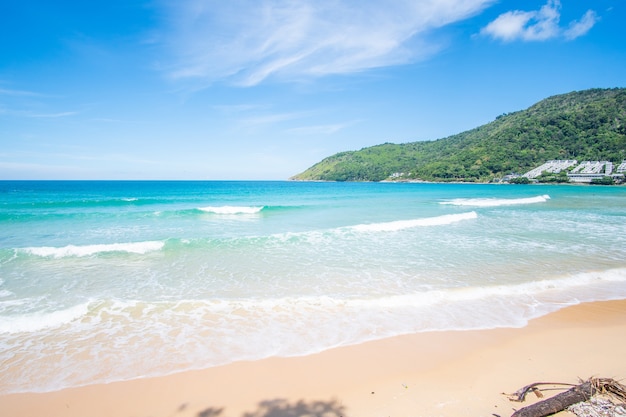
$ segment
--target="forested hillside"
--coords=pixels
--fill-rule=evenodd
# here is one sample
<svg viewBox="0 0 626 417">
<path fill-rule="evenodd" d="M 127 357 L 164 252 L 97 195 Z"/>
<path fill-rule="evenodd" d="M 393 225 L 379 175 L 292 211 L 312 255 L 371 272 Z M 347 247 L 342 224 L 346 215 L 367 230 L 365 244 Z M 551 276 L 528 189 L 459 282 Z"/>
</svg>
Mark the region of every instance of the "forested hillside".
<svg viewBox="0 0 626 417">
<path fill-rule="evenodd" d="M 462 133 L 438 140 L 396 144 L 388 143 L 359 150 L 338 153 L 323 160 L 292 179 L 297 180 L 355 181 L 378 181 L 390 179 L 406 180 L 417 179 L 431 181 L 488 181 L 513 172 L 523 173 L 551 159 L 607 160 L 617 164 L 626 158 L 626 88 L 594 89 L 550 97 L 525 110 L 499 116 L 493 122 Z"/>
</svg>

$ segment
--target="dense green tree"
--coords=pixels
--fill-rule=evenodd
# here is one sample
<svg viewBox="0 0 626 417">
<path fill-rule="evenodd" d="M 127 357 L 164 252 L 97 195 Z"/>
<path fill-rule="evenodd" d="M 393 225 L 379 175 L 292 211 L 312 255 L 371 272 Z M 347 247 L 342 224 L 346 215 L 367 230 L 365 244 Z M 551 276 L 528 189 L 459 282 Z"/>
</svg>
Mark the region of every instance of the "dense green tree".
<svg viewBox="0 0 626 417">
<path fill-rule="evenodd" d="M 593 179 L 591 182 L 591 184 L 596 185 L 613 185 L 614 183 L 614 181 L 612 177 L 608 176 L 604 176 L 604 177 L 597 179 Z"/>
<path fill-rule="evenodd" d="M 531 182 L 529 178 L 525 177 L 515 177 L 510 180 L 509 183 L 514 184 L 530 184 Z"/>
<path fill-rule="evenodd" d="M 489 181 L 513 172 L 523 173 L 552 159 L 607 160 L 617 164 L 626 158 L 626 89 L 593 89 L 550 97 L 525 110 L 501 115 L 490 123 L 462 133 L 438 140 L 400 144 L 387 143 L 354 151 L 339 153 L 329 157 L 292 178 L 298 180 L 369 181 L 418 179 L 432 181 Z"/>
</svg>

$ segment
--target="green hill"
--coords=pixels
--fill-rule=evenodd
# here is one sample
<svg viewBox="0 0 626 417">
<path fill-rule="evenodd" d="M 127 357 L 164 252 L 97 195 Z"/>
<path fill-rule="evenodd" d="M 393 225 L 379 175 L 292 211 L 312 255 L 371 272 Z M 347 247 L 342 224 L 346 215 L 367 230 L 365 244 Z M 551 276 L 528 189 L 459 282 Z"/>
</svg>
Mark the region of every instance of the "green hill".
<svg viewBox="0 0 626 417">
<path fill-rule="evenodd" d="M 491 123 L 443 139 L 399 144 L 387 143 L 354 151 L 342 152 L 329 157 L 290 179 L 296 180 L 351 181 L 379 181 L 391 179 L 409 180 L 485 182 L 513 172 L 522 173 L 553 159 L 604 160 L 619 163 L 626 158 L 626 88 L 593 89 L 550 97 L 524 110 L 499 116 Z"/>
</svg>

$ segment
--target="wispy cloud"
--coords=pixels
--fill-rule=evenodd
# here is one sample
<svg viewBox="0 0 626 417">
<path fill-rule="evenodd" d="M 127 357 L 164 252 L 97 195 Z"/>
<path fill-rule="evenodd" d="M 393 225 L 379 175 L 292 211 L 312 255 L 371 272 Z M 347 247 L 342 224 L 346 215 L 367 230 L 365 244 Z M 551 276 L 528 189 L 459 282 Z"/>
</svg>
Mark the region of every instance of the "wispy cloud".
<svg viewBox="0 0 626 417">
<path fill-rule="evenodd" d="M 294 112 L 290 113 L 281 113 L 267 114 L 256 116 L 249 117 L 242 120 L 242 122 L 248 125 L 262 125 L 273 124 L 293 120 L 302 118 L 311 114 L 308 112 Z"/>
<path fill-rule="evenodd" d="M 168 3 L 169 28 L 164 41 L 175 56 L 175 62 L 167 72 L 172 78 L 198 80 L 208 84 L 222 80 L 242 86 L 254 86 L 272 77 L 290 80 L 334 74 L 352 73 L 379 67 L 409 63 L 424 59 L 438 50 L 439 45 L 427 41 L 426 36 L 429 31 L 467 18 L 478 13 L 496 0 L 399 0 L 383 2 L 366 2 L 303 0 L 298 1 L 282 0 L 232 0 L 221 2 L 205 0 L 184 0 Z"/>
<path fill-rule="evenodd" d="M 163 163 L 163 161 L 152 160 L 130 154 L 112 153 L 90 154 L 78 148 L 75 152 L 56 152 L 26 151 L 4 152 L 0 153 L 0 158 L 6 159 L 27 160 L 36 160 L 73 161 L 100 162 L 113 163 L 124 162 L 136 164 L 150 164 L 154 165 Z"/>
<path fill-rule="evenodd" d="M 71 166 L 65 165 L 43 164 L 39 163 L 17 162 L 6 162 L 0 161 L 0 173 L 5 170 L 8 171 L 34 171 L 51 172 L 55 172 L 59 170 L 66 170 L 72 168 Z"/>
<path fill-rule="evenodd" d="M 357 123 L 357 121 L 353 121 L 349 122 L 341 123 L 307 126 L 299 127 L 286 130 L 289 132 L 293 134 L 308 135 L 327 135 L 332 134 L 351 126 Z"/>
<path fill-rule="evenodd" d="M 505 41 L 521 40 L 526 41 L 542 41 L 559 37 L 571 40 L 586 34 L 597 22 L 598 18 L 595 12 L 591 10 L 587 11 L 580 21 L 572 21 L 567 29 L 560 27 L 561 5 L 560 0 L 549 0 L 546 4 L 538 11 L 524 11 L 516 10 L 503 13 L 481 30 L 481 34 Z"/>
<path fill-rule="evenodd" d="M 59 118 L 73 116 L 78 114 L 78 112 L 73 111 L 69 111 L 69 112 L 47 113 L 41 113 L 37 114 L 31 113 L 26 113 L 24 114 L 28 117 L 35 118 Z"/>
<path fill-rule="evenodd" d="M 23 97 L 44 97 L 44 95 L 39 93 L 29 91 L 19 90 L 6 89 L 0 88 L 0 95 L 16 96 Z"/>
<path fill-rule="evenodd" d="M 216 105 L 212 106 L 213 109 L 226 114 L 236 114 L 243 113 L 255 110 L 266 108 L 268 106 L 264 106 L 256 104 L 227 104 L 223 105 Z"/>
<path fill-rule="evenodd" d="M 588 10 L 585 14 L 580 21 L 575 21 L 571 22 L 568 29 L 564 31 L 564 35 L 566 39 L 571 40 L 577 38 L 586 34 L 595 24 L 599 20 L 597 15 L 593 10 Z"/>
<path fill-rule="evenodd" d="M 49 112 L 43 113 L 30 110 L 17 110 L 16 107 L 24 107 L 24 103 L 28 107 L 45 108 L 40 103 L 46 99 L 55 98 L 55 96 L 27 90 L 10 89 L 0 88 L 0 96 L 3 102 L 10 102 L 11 107 L 7 107 L 0 103 L 0 115 L 30 118 L 59 118 L 77 115 L 79 112 L 75 111 L 53 112 Z M 33 103 L 37 103 L 37 106 L 33 106 Z"/>
<path fill-rule="evenodd" d="M 51 113 L 33 113 L 32 111 L 18 110 L 13 110 L 0 107 L 0 114 L 4 114 L 10 116 L 22 117 L 29 118 L 52 118 L 50 119 L 68 117 L 77 115 L 80 113 L 76 111 L 71 111 Z"/>
<path fill-rule="evenodd" d="M 120 119 L 111 118 L 99 117 L 97 118 L 90 119 L 94 122 L 111 123 L 132 123 L 132 121 Z"/>
</svg>

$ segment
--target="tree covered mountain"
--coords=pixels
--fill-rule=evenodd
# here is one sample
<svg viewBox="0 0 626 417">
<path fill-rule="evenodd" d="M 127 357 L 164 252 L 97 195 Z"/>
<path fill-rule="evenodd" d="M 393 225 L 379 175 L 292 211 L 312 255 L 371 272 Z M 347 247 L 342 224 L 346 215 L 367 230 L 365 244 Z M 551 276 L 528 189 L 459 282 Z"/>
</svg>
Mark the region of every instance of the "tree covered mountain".
<svg viewBox="0 0 626 417">
<path fill-rule="evenodd" d="M 626 158 L 626 88 L 593 89 L 554 96 L 541 101 L 525 110 L 501 115 L 492 122 L 468 131 L 435 141 L 423 141 L 400 144 L 387 143 L 354 151 L 342 152 L 326 158 L 303 172 L 292 177 L 293 180 L 362 181 L 379 181 L 391 179 L 409 180 L 485 182 L 513 172 L 522 173 L 553 159 L 604 160 L 619 163 Z"/>
</svg>

